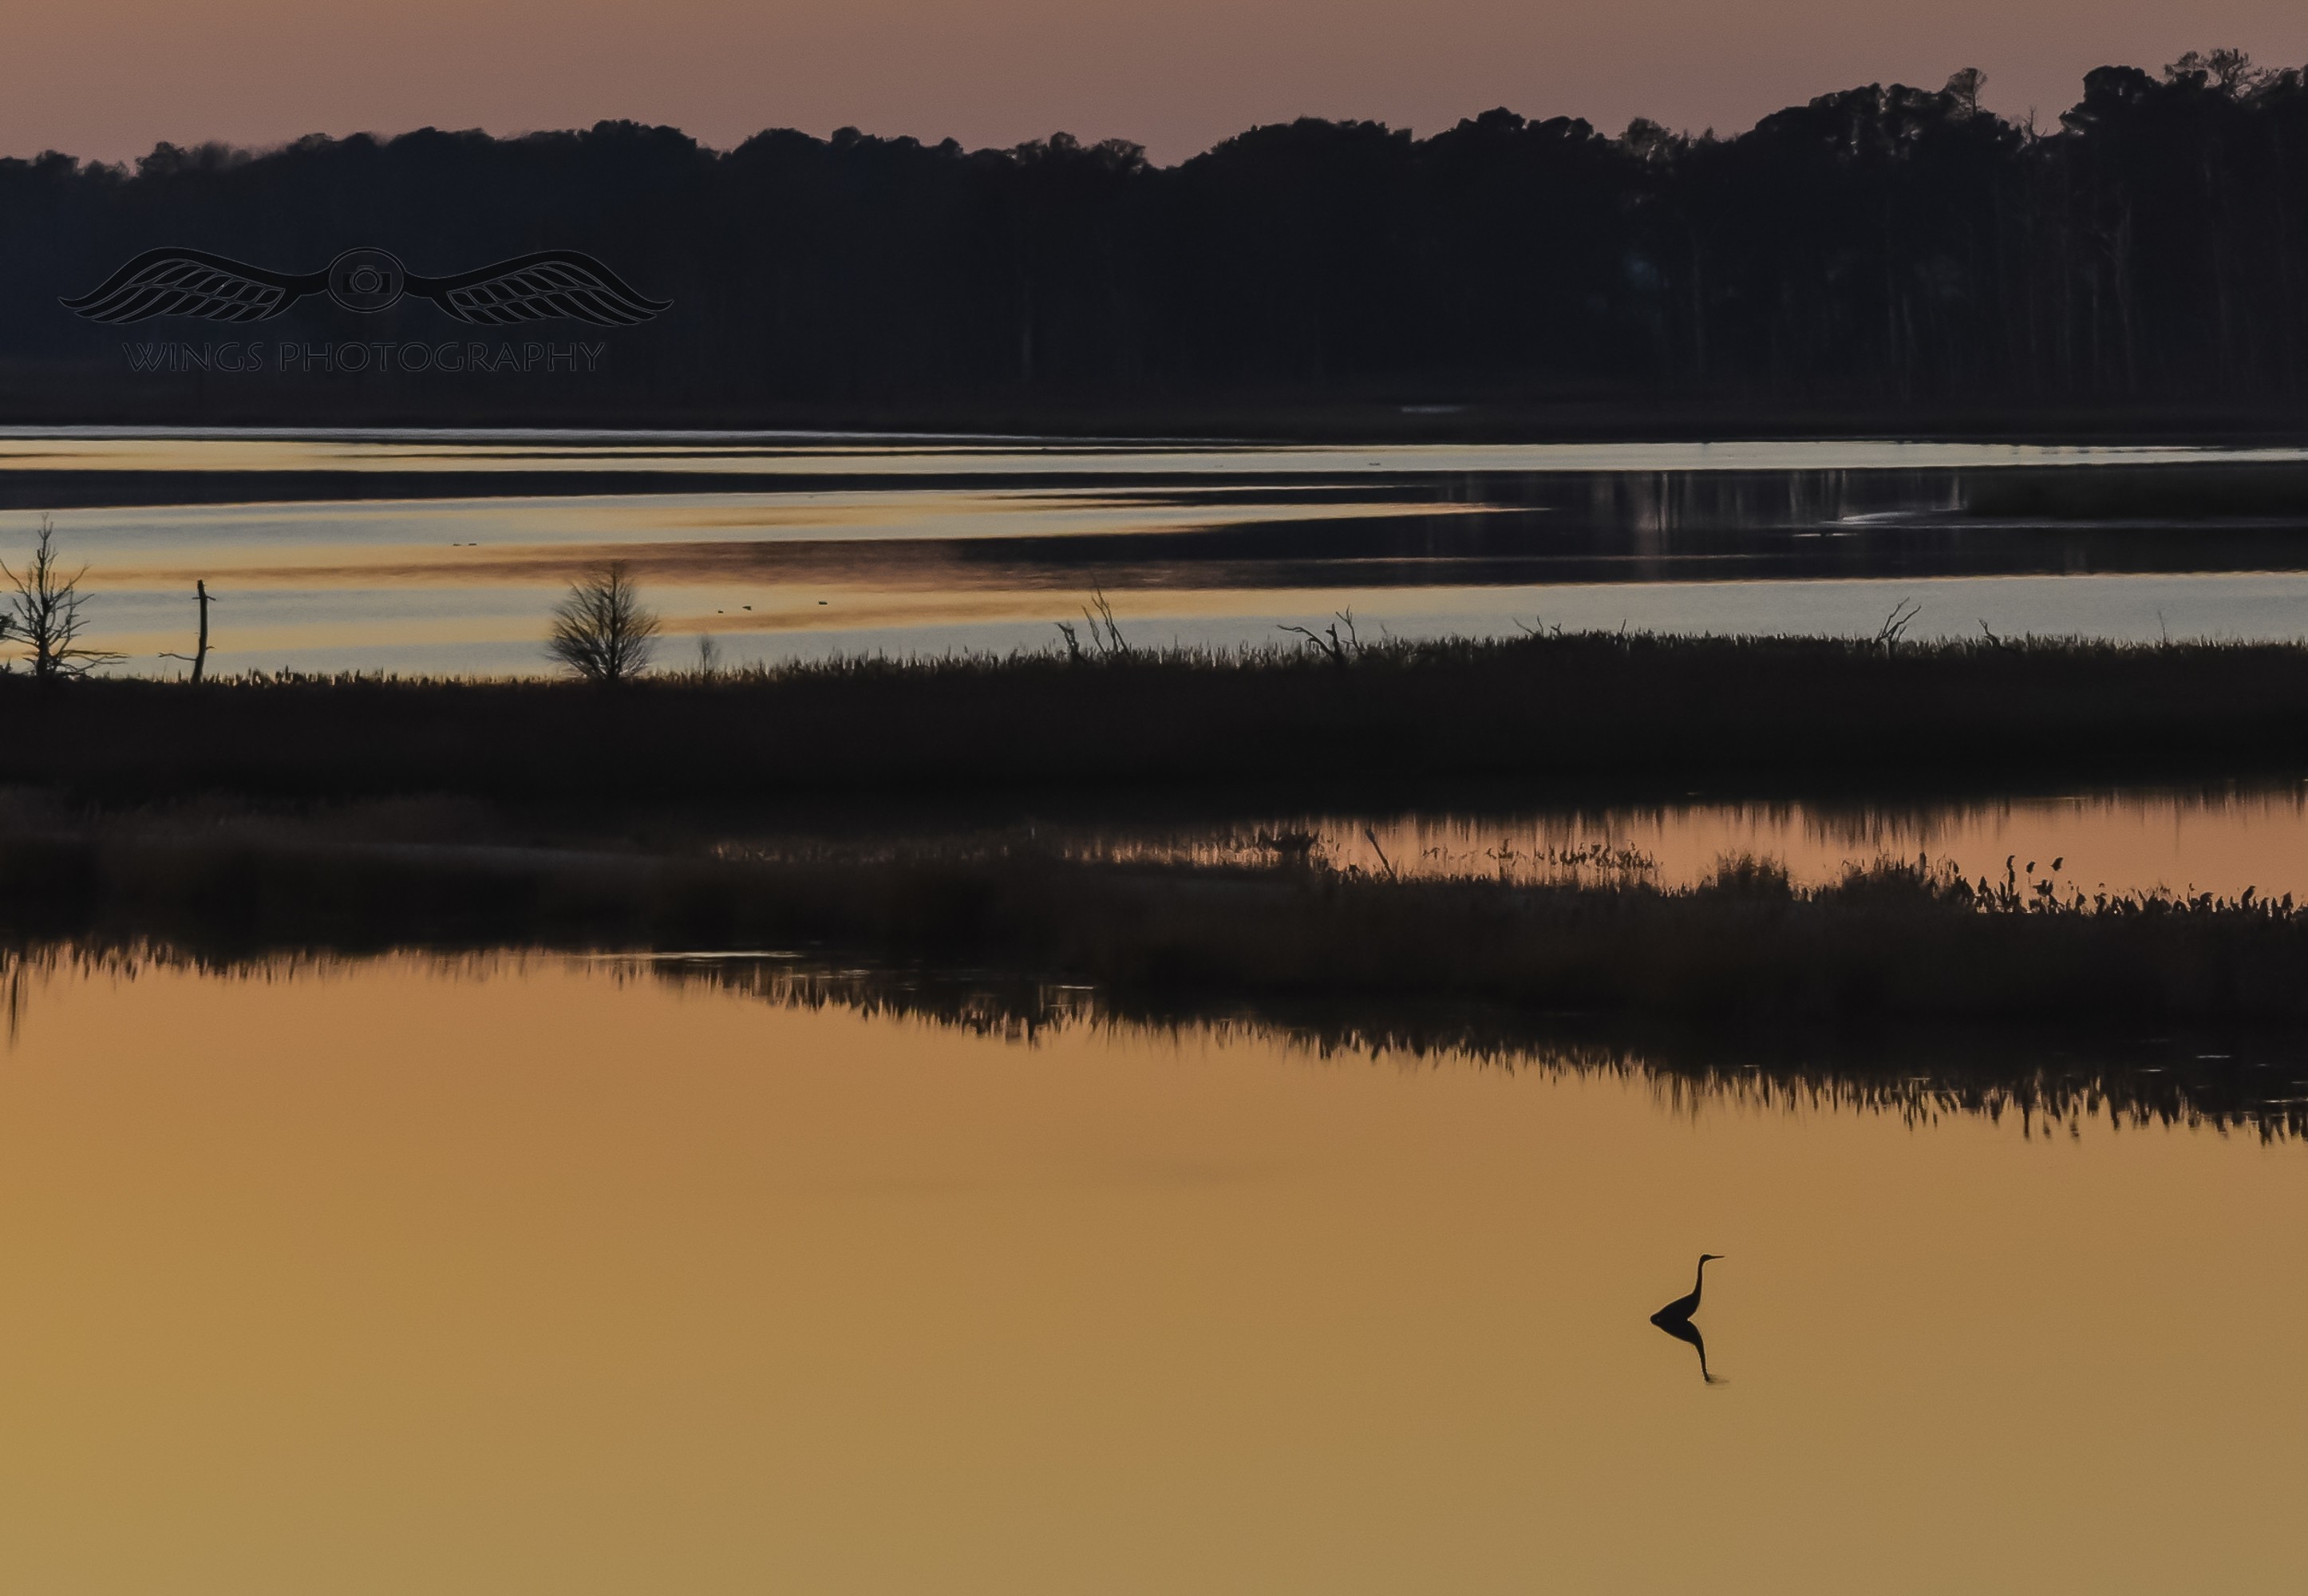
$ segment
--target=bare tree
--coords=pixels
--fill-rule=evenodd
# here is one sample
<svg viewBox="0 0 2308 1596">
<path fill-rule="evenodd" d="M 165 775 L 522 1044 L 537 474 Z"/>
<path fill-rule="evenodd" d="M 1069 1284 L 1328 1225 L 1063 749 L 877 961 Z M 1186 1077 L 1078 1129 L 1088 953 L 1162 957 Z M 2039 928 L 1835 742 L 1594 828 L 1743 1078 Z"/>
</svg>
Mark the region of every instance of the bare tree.
<svg viewBox="0 0 2308 1596">
<path fill-rule="evenodd" d="M 643 607 L 623 564 L 612 562 L 573 586 L 555 611 L 548 649 L 553 656 L 588 681 L 616 686 L 645 672 L 653 658 L 661 624 L 656 614 Z"/>
<path fill-rule="evenodd" d="M 206 657 L 211 651 L 210 643 L 209 608 L 215 600 L 206 590 L 204 579 L 195 581 L 198 617 L 196 651 L 191 656 L 164 651 L 155 657 L 189 662 L 193 667 L 189 680 L 197 685 L 203 680 Z"/>
<path fill-rule="evenodd" d="M 0 638 L 12 634 L 30 647 L 34 677 L 41 680 L 80 676 L 99 666 L 121 661 L 123 655 L 81 646 L 77 641 L 83 628 L 78 582 L 87 571 L 85 566 L 67 576 L 61 572 L 51 520 L 43 515 L 31 559 L 22 575 L 0 561 L 0 574 L 13 588 L 9 614 L 0 620 Z"/>
<path fill-rule="evenodd" d="M 1090 649 L 1086 651 L 1072 622 L 1055 623 L 1072 662 L 1081 663 L 1094 656 L 1100 659 L 1130 658 L 1134 651 L 1119 630 L 1110 603 L 1100 588 L 1094 588 L 1092 601 L 1082 611 L 1088 626 Z"/>
<path fill-rule="evenodd" d="M 1312 648 L 1337 665 L 1344 667 L 1365 648 L 1359 642 L 1358 631 L 1349 608 L 1334 613 L 1337 618 L 1321 634 L 1303 625 L 1279 625 L 1278 630 L 1300 634 L 1306 646 Z M 1344 638 L 1340 634 L 1341 623 L 1345 628 Z"/>
<path fill-rule="evenodd" d="M 1907 630 L 1920 613 L 1921 606 L 1918 600 L 1905 600 L 1892 608 L 1873 642 L 1889 655 L 1901 642 Z"/>
</svg>

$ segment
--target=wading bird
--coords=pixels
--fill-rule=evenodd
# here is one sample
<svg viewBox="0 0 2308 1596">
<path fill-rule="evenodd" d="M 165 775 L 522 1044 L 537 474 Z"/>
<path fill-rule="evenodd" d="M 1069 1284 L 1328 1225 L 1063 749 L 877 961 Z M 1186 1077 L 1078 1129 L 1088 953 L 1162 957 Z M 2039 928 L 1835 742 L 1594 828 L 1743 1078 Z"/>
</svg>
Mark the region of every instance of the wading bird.
<svg viewBox="0 0 2308 1596">
<path fill-rule="evenodd" d="M 1650 1322 L 1666 1333 L 1692 1346 L 1698 1354 L 1703 1382 L 1711 1385 L 1717 1383 L 1709 1369 L 1704 1342 L 1698 1329 L 1691 1321 L 1701 1303 L 1705 1263 L 1721 1258 L 1722 1255 L 1701 1255 L 1693 1291 L 1668 1304 L 1650 1316 Z"/>
<path fill-rule="evenodd" d="M 1704 1265 L 1707 1262 L 1719 1260 L 1723 1255 L 1703 1255 L 1700 1256 L 1694 1288 L 1691 1293 L 1666 1305 L 1651 1316 L 1651 1322 L 1664 1329 L 1673 1324 L 1688 1323 L 1700 1307 L 1703 1282 Z"/>
</svg>

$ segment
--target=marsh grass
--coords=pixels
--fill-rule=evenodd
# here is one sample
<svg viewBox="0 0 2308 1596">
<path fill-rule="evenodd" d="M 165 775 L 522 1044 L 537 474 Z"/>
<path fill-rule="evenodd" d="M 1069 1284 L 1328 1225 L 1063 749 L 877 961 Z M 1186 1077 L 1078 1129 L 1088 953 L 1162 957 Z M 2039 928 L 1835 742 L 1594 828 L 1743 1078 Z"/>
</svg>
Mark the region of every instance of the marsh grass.
<svg viewBox="0 0 2308 1596">
<path fill-rule="evenodd" d="M 2308 647 L 2216 643 L 2132 645 L 2013 638 L 1882 646 L 1880 640 L 1548 633 L 1502 640 L 1367 643 L 1339 660 L 1317 648 L 1042 651 L 1003 657 L 861 659 L 643 678 L 616 693 L 565 682 L 255 674 L 200 685 L 121 679 L 80 681 L 47 695 L 0 677 L 0 706 L 13 730 L 0 744 L 0 781 L 42 783 L 106 799 L 145 799 L 207 789 L 331 798 L 434 792 L 522 801 L 873 796 L 951 801 L 969 793 L 1280 786 L 1325 793 L 1460 781 L 1617 781 L 1682 788 L 1704 781 L 1988 781 L 2201 777 L 2295 769 L 2308 763 Z"/>
<path fill-rule="evenodd" d="M 1352 1027 L 1365 1005 L 1432 1014 L 1442 1035 L 1473 1014 L 1634 1016 L 1684 1024 L 2308 1025 L 2308 918 L 2288 899 L 2098 893 L 1921 858 L 1877 860 L 1821 886 L 1798 886 L 1774 860 L 1732 858 L 1692 887 L 1660 887 L 1633 857 L 1554 861 L 1542 876 L 1503 857 L 1487 876 L 1331 867 L 1305 832 L 1266 832 L 1194 857 L 1096 857 L 1013 817 L 1065 797 L 1089 811 L 1176 791 L 1432 794 L 1445 781 L 1647 782 L 1677 791 L 1702 779 L 1936 781 L 2247 772 L 2308 763 L 2308 648 L 2279 645 L 1699 638 L 1547 633 L 1500 642 L 1373 643 L 1353 649 L 1056 651 L 998 659 L 866 660 L 636 680 L 612 693 L 580 684 L 267 676 L 191 684 L 0 679 L 0 780 L 38 784 L 0 802 L 0 933 L 22 943 L 168 946 L 218 957 L 394 948 L 814 949 L 900 968 L 969 968 L 1022 983 L 1086 984 L 1109 1004 L 1193 1013 L 1235 1004 Z M 743 807 L 809 802 L 864 815 L 878 803 L 1012 818 L 940 843 L 936 826 L 805 848 L 710 847 L 713 833 L 655 821 L 665 805 L 712 800 Z M 587 824 L 520 826 L 504 817 L 582 801 Z"/>
<path fill-rule="evenodd" d="M 2007 892 L 1926 859 L 1874 861 L 1821 887 L 1797 887 L 1768 861 L 1733 859 L 1694 887 L 1400 877 L 1304 862 L 1210 868 L 1085 863 L 1028 845 L 889 851 L 867 858 L 737 858 L 612 850 L 280 837 L 262 830 L 96 827 L 22 830 L 0 838 L 0 932 L 24 940 L 154 941 L 230 954 L 301 947 L 357 952 L 411 945 L 646 950 L 818 948 L 881 961 L 1005 971 L 1024 978 L 1088 982 L 1109 993 L 1319 1004 L 1377 1001 L 1741 1021 L 1949 1020 L 2308 1024 L 2308 915 L 2288 900 L 2137 893 L 2117 899 Z"/>
</svg>

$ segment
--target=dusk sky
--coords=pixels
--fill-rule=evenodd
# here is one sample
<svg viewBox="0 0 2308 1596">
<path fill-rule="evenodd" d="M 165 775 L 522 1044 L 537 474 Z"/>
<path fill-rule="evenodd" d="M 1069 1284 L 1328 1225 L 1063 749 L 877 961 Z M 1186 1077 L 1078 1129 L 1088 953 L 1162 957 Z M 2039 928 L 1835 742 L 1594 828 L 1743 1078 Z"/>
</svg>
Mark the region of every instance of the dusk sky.
<svg viewBox="0 0 2308 1596">
<path fill-rule="evenodd" d="M 2111 61 L 2157 67 L 2188 49 L 2235 45 L 2271 65 L 2308 62 L 2308 8 L 2295 0 L 2217 0 L 2181 8 L 2157 0 L 1965 0 L 1897 6 L 1833 0 L 1656 0 L 1647 5 L 1578 5 L 1489 0 L 1182 0 L 1158 6 L 1101 0 L 995 0 L 969 8 L 905 0 L 765 4 L 723 0 L 413 0 L 363 6 L 301 0 L 110 0 L 99 8 L 28 6 L 11 18 L 10 91 L 0 102 L 0 153 L 26 156 L 46 148 L 116 160 L 165 141 L 271 145 L 304 134 L 480 126 L 499 134 L 618 117 L 673 124 L 717 146 L 773 125 L 824 134 L 847 123 L 877 133 L 1003 145 L 1063 129 L 1085 138 L 1127 137 L 1171 162 L 1252 125 L 1306 115 L 1376 118 L 1427 133 L 1497 104 L 1533 116 L 1576 114 L 1614 131 L 1639 114 L 1689 129 L 1739 130 L 1777 108 L 1857 82 L 1899 81 L 1934 86 L 1965 65 L 1987 71 L 1986 103 L 2005 114 L 2056 116 L 2089 67 Z"/>
</svg>

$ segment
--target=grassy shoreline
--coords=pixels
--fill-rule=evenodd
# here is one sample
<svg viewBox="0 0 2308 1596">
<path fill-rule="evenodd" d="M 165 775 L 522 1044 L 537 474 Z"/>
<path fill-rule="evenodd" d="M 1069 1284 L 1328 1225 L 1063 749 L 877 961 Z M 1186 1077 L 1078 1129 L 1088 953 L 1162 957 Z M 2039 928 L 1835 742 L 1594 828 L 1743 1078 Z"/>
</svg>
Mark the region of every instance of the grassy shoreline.
<svg viewBox="0 0 2308 1596">
<path fill-rule="evenodd" d="M 1983 782 L 2166 773 L 2198 780 L 2308 765 L 2308 649 L 2295 645 L 2120 646 L 2034 641 L 1908 646 L 1826 640 L 1552 636 L 1371 648 L 841 663 L 705 679 L 669 677 L 609 692 L 565 683 L 271 678 L 206 683 L 0 680 L 0 781 L 26 786 L 0 807 L 0 940 L 177 947 L 217 956 L 418 947 L 608 950 L 778 949 L 1089 985 L 1111 1003 L 1193 1011 L 1218 1004 L 1342 1014 L 1373 1003 L 1451 1016 L 1615 1015 L 1689 1024 L 2257 1025 L 2308 1035 L 2308 909 L 2246 898 L 2063 898 L 2015 881 L 1962 880 L 1931 860 L 1880 861 L 1809 889 L 1753 860 L 1694 886 L 1392 878 L 1278 851 L 1269 862 L 1153 863 L 1069 857 L 1055 829 L 910 830 L 875 818 L 1118 812 L 1297 792 L 1334 801 L 1381 789 L 1417 801 L 1473 781 L 1527 796 L 1594 782 L 1677 794 L 1706 783 Z M 849 841 L 749 851 L 680 815 L 726 811 L 853 815 Z"/>
<path fill-rule="evenodd" d="M 667 675 L 611 691 L 560 682 L 280 677 L 186 684 L 133 678 L 45 683 L 0 676 L 0 779 L 109 804 L 220 791 L 318 800 L 441 793 L 502 802 L 617 806 L 686 801 L 1040 801 L 1058 795 L 1261 789 L 1338 795 L 1489 781 L 1530 791 L 1602 783 L 1676 793 L 1707 782 L 1824 783 L 2209 779 L 2308 769 L 2308 646 L 2192 643 L 2148 646 L 2034 639 L 1892 645 L 1857 640 L 1583 634 L 1374 645 L 1331 654 L 1314 648 L 842 661 L 720 676 Z"/>
<path fill-rule="evenodd" d="M 1200 867 L 1080 863 L 1029 848 L 844 859 L 724 858 L 478 845 L 354 843 L 101 826 L 0 836 L 0 936 L 23 942 L 155 943 L 234 956 L 294 949 L 369 952 L 408 946 L 597 950 L 795 949 L 1088 983 L 1117 996 L 1312 1004 L 1387 1001 L 1540 1013 L 1623 1014 L 1709 1022 L 1928 1021 L 2308 1026 L 2308 910 L 2291 902 L 2159 896 L 2066 901 L 2013 884 L 1967 881 L 1925 861 L 1877 861 L 1823 887 L 1796 888 L 1771 866 L 1748 861 L 1692 888 L 1405 879 L 1309 866 Z"/>
</svg>

